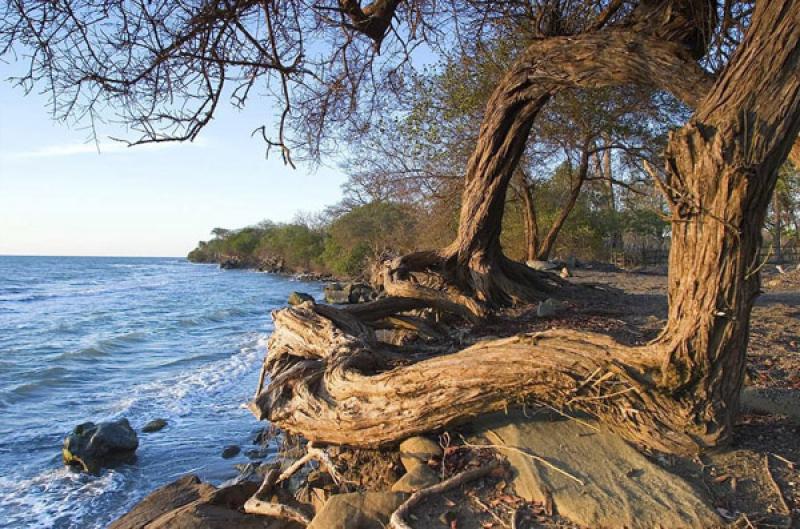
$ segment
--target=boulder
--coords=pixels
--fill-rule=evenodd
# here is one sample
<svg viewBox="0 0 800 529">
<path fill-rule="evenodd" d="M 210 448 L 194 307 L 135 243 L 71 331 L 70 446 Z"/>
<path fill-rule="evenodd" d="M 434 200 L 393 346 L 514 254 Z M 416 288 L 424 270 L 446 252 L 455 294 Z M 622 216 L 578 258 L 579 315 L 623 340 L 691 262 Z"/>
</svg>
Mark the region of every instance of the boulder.
<svg viewBox="0 0 800 529">
<path fill-rule="evenodd" d="M 363 283 L 353 282 L 339 283 L 338 282 L 329 284 L 324 287 L 324 298 L 327 303 L 334 304 L 350 304 L 361 303 L 373 300 L 377 297 L 377 293 L 368 285 Z"/>
<path fill-rule="evenodd" d="M 314 297 L 306 293 L 294 291 L 288 296 L 288 304 L 291 306 L 296 306 L 301 304 L 305 302 L 309 302 L 314 303 Z"/>
<path fill-rule="evenodd" d="M 136 433 L 130 425 L 127 419 L 123 418 L 117 421 L 100 423 L 87 422 L 79 425 L 65 438 L 62 451 L 63 459 L 67 465 L 78 467 L 85 472 L 98 473 L 101 468 L 124 462 L 131 462 L 135 457 L 135 452 L 138 447 L 138 439 Z"/>
<path fill-rule="evenodd" d="M 229 459 L 234 457 L 241 452 L 241 448 L 236 445 L 229 445 L 224 448 L 221 455 L 225 459 Z"/>
<path fill-rule="evenodd" d="M 534 260 L 530 260 L 526 262 L 528 267 L 537 270 L 542 271 L 553 270 L 558 268 L 558 264 L 553 262 L 548 261 Z"/>
<path fill-rule="evenodd" d="M 525 418 L 520 412 L 509 415 L 496 415 L 480 419 L 476 425 L 475 443 L 490 443 L 499 447 L 498 452 L 507 457 L 513 473 L 513 484 L 517 494 L 528 501 L 551 503 L 558 514 L 583 527 L 624 527 L 628 529 L 715 529 L 723 525 L 709 498 L 699 486 L 661 467 L 640 453 L 618 436 L 606 430 L 598 422 Z"/>
<path fill-rule="evenodd" d="M 306 529 L 383 529 L 387 526 L 390 516 L 405 500 L 409 496 L 401 493 L 373 492 L 353 493 L 332 495 L 309 524 Z"/>
<path fill-rule="evenodd" d="M 564 304 L 552 298 L 549 298 L 544 301 L 540 302 L 537 311 L 537 317 L 550 317 L 554 316 L 565 308 Z"/>
<path fill-rule="evenodd" d="M 326 303 L 335 304 L 345 304 L 349 303 L 349 290 L 346 290 L 344 286 L 340 283 L 331 283 L 324 286 L 324 299 Z"/>
<path fill-rule="evenodd" d="M 142 432 L 147 433 L 152 433 L 157 432 L 164 428 L 167 424 L 167 420 L 159 418 L 150 421 L 142 428 Z"/>
<path fill-rule="evenodd" d="M 255 491 L 259 484 L 252 482 L 246 482 L 219 489 L 201 482 L 197 476 L 188 475 L 153 492 L 136 505 L 126 514 L 111 524 L 108 529 L 218 529 L 227 528 L 248 529 L 300 529 L 301 525 L 264 516 L 244 514 L 241 510 L 244 503 Z"/>
<path fill-rule="evenodd" d="M 227 258 L 222 260 L 219 264 L 219 268 L 224 269 L 234 269 L 241 268 L 242 264 L 240 260 L 236 257 Z"/>
<path fill-rule="evenodd" d="M 441 457 L 443 453 L 441 446 L 429 438 L 420 436 L 414 436 L 405 440 L 399 445 L 400 459 L 407 472 L 411 471 L 415 468 L 423 465 L 427 466 L 427 462 L 431 459 Z"/>
<path fill-rule="evenodd" d="M 374 290 L 368 285 L 361 283 L 354 283 L 350 285 L 350 291 L 348 297 L 350 303 L 354 304 L 367 302 L 373 300 L 376 296 Z"/>
<path fill-rule="evenodd" d="M 393 485 L 391 489 L 394 492 L 402 492 L 410 494 L 431 486 L 439 482 L 439 478 L 436 472 L 426 465 L 419 465 L 411 469 L 396 482 Z"/>
</svg>

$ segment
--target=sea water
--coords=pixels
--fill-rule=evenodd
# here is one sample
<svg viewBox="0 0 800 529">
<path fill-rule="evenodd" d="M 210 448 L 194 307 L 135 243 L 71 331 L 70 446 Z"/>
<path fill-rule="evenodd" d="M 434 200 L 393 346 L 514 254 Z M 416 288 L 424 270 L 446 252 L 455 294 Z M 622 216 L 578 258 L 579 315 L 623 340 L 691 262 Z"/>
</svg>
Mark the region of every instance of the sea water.
<svg viewBox="0 0 800 529">
<path fill-rule="evenodd" d="M 269 311 L 285 304 L 288 294 L 295 289 L 319 296 L 321 285 L 250 271 L 222 271 L 214 265 L 198 265 L 174 258 L 20 257 L 0 256 L 0 528 L 103 528 L 155 488 L 191 472 L 216 485 L 237 475 L 233 464 L 248 462 L 245 454 L 261 424 L 243 406 L 253 396 L 271 325 Z M 138 461 L 90 476 L 65 468 L 60 457 L 63 438 L 79 422 L 112 420 L 125 416 L 139 433 Z M 143 434 L 140 427 L 155 418 L 166 418 L 168 426 L 157 433 Z M 230 444 L 242 445 L 243 453 L 233 459 L 221 459 L 221 449 Z"/>
</svg>

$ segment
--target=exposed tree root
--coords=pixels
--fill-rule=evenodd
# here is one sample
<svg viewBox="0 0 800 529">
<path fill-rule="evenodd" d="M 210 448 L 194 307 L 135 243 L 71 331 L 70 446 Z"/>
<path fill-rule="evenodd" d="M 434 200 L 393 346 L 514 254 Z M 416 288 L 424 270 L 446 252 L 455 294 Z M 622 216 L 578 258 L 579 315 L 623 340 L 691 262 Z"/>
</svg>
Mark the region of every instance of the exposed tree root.
<svg viewBox="0 0 800 529">
<path fill-rule="evenodd" d="M 481 253 L 473 257 L 468 266 L 460 266 L 457 252 L 446 249 L 440 252 L 419 252 L 397 258 L 386 264 L 380 279 L 386 292 L 391 296 L 424 300 L 433 307 L 456 314 L 469 321 L 476 321 L 487 316 L 491 307 L 544 300 L 547 296 L 562 297 L 570 292 L 581 290 L 553 274 L 532 269 L 525 265 L 507 258 L 498 250 L 490 257 Z"/>
<path fill-rule="evenodd" d="M 251 406 L 257 416 L 318 442 L 374 447 L 393 443 L 412 435 L 436 429 L 531 399 L 557 407 L 587 412 L 598 417 L 632 441 L 666 451 L 692 453 L 716 443 L 723 430 L 701 419 L 705 409 L 693 401 L 677 399 L 658 390 L 655 381 L 659 374 L 660 359 L 651 348 L 628 348 L 603 335 L 562 330 L 483 341 L 455 353 L 437 356 L 410 365 L 391 367 L 398 353 L 389 354 L 375 338 L 373 330 L 340 309 L 309 303 L 277 311 L 266 364 L 271 378 L 268 388 L 260 392 Z"/>
</svg>

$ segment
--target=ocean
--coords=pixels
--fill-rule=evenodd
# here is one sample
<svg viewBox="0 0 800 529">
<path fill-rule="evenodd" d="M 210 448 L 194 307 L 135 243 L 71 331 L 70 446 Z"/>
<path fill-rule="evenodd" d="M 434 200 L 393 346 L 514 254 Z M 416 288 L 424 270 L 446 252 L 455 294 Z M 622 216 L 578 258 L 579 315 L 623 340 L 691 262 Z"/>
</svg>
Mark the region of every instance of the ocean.
<svg viewBox="0 0 800 529">
<path fill-rule="evenodd" d="M 222 271 L 214 265 L 199 265 L 173 258 L 20 257 L 0 256 L 0 528 L 102 529 L 155 488 L 191 472 L 216 485 L 237 475 L 233 465 L 249 461 L 244 454 L 263 425 L 244 406 L 252 398 L 271 326 L 269 311 L 285 304 L 288 294 L 295 289 L 319 297 L 322 285 L 251 271 Z M 140 444 L 136 463 L 104 471 L 98 476 L 90 476 L 67 469 L 60 460 L 63 437 L 81 422 L 109 420 L 126 417 L 139 434 Z M 138 430 L 154 418 L 165 418 L 169 425 L 158 433 L 143 434 Z M 242 446 L 242 454 L 232 459 L 221 458 L 222 448 L 233 444 Z"/>
</svg>

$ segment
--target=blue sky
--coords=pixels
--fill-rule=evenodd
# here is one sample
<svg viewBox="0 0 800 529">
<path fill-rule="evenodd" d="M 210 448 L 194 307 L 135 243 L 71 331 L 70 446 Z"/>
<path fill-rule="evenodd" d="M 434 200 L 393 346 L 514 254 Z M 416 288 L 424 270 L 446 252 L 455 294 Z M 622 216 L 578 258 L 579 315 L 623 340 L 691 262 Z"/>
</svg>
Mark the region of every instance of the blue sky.
<svg viewBox="0 0 800 529">
<path fill-rule="evenodd" d="M 104 139 L 99 155 L 93 143 L 87 143 L 87 131 L 50 120 L 45 99 L 36 93 L 25 97 L 22 91 L 5 81 L 13 66 L 0 64 L 0 238 L 0 254 L 53 255 L 183 256 L 214 227 L 238 228 L 265 219 L 290 221 L 298 211 L 316 211 L 339 200 L 344 176 L 337 168 L 323 167 L 315 171 L 298 164 L 297 170 L 284 166 L 277 152 L 265 160 L 264 142 L 249 135 L 257 126 L 272 122 L 273 113 L 268 99 L 252 99 L 244 112 L 225 105 L 195 143 L 128 147 Z"/>
</svg>

